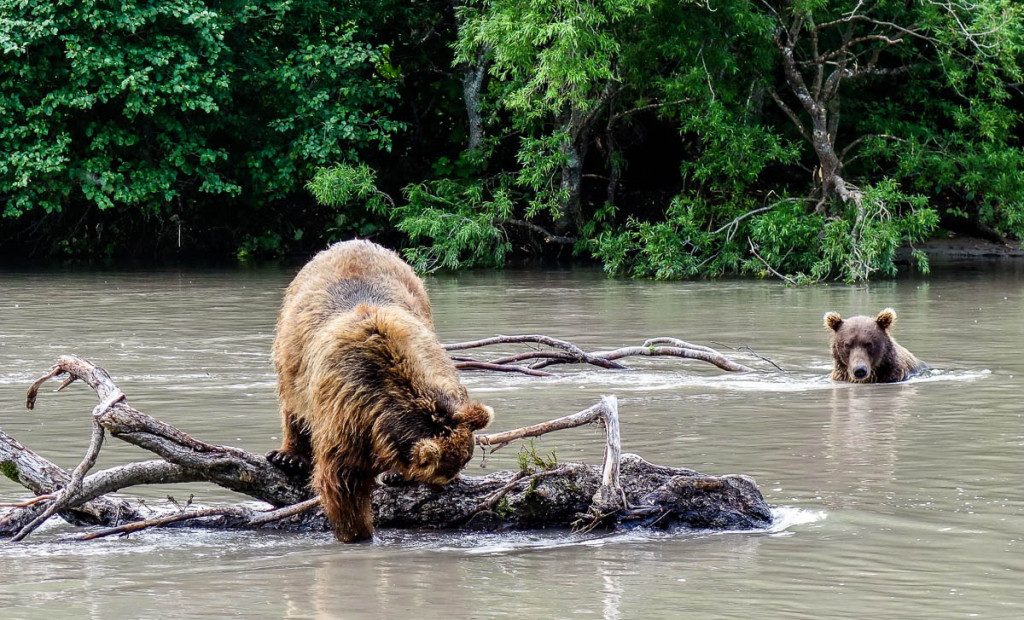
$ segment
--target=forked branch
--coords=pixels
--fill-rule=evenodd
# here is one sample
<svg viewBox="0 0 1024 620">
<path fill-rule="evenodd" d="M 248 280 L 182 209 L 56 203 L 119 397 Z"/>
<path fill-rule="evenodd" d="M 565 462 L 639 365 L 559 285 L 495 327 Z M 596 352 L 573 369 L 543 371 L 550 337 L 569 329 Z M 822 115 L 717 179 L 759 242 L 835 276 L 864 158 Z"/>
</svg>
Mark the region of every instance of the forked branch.
<svg viewBox="0 0 1024 620">
<path fill-rule="evenodd" d="M 480 360 L 459 355 L 452 356 L 457 368 L 510 372 L 517 372 L 533 376 L 552 376 L 539 370 L 554 365 L 575 364 L 588 364 L 607 369 L 627 369 L 616 360 L 637 356 L 660 356 L 705 361 L 729 372 L 753 372 L 752 368 L 728 358 L 710 347 L 695 345 L 673 338 L 656 338 L 647 340 L 640 346 L 629 346 L 611 350 L 587 352 L 570 342 L 541 335 L 499 335 L 479 340 L 443 345 L 447 351 L 460 351 L 503 344 L 538 344 L 547 346 L 551 349 L 536 349 L 522 353 L 508 355 L 488 360 Z M 654 346 L 667 343 L 672 346 Z"/>
</svg>

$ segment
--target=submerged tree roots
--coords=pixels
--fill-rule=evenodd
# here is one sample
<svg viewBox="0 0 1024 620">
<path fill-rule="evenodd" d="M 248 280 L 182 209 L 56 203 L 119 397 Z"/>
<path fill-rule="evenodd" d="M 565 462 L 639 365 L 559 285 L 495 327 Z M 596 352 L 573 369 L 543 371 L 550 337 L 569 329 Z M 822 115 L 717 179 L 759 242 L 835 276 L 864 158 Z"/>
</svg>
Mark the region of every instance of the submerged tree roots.
<svg viewBox="0 0 1024 620">
<path fill-rule="evenodd" d="M 262 529 L 330 531 L 316 497 L 311 497 L 305 480 L 292 478 L 260 456 L 234 447 L 207 444 L 132 407 L 104 369 L 78 356 L 66 355 L 28 389 L 27 408 L 32 409 L 41 385 L 54 377 L 67 376 L 58 391 L 79 380 L 95 390 L 100 402 L 92 411 L 92 440 L 81 463 L 72 473 L 62 469 L 0 430 L 0 472 L 36 494 L 22 502 L 0 505 L 0 535 L 20 542 L 55 514 L 71 524 L 96 526 L 76 539 L 84 540 L 169 525 L 221 529 Z M 654 526 L 661 528 L 720 529 L 756 529 L 770 526 L 771 513 L 752 479 L 741 475 L 709 476 L 687 469 L 653 465 L 634 455 L 621 453 L 618 407 L 614 396 L 608 396 L 588 409 L 540 424 L 476 437 L 477 446 L 490 453 L 514 441 L 595 423 L 605 428 L 605 456 L 601 466 L 526 458 L 520 471 L 500 471 L 482 476 L 463 476 L 442 488 L 414 483 L 377 487 L 373 500 L 377 528 L 438 528 L 472 530 Z M 504 336 L 448 346 L 451 351 L 503 343 L 529 342 L 553 348 L 484 362 L 456 358 L 463 367 L 544 374 L 537 367 L 580 362 L 606 368 L 622 368 L 615 360 L 631 355 L 671 355 L 707 361 L 727 370 L 750 370 L 709 349 L 670 339 L 649 340 L 643 346 L 589 354 L 569 343 L 541 336 Z M 181 506 L 158 513 L 138 501 L 107 496 L 115 491 L 137 485 L 195 482 L 210 482 L 260 501 L 222 507 Z M 107 433 L 156 454 L 160 459 L 121 465 L 90 474 Z"/>
</svg>

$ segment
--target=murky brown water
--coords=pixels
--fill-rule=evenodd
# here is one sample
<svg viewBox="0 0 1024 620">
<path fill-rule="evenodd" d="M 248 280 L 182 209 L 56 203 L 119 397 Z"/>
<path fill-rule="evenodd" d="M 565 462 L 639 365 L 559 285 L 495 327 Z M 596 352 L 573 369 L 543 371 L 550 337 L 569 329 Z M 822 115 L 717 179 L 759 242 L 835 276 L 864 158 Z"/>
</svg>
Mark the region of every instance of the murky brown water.
<svg viewBox="0 0 1024 620">
<path fill-rule="evenodd" d="M 530 618 L 600 617 L 829 618 L 1024 618 L 1024 423 L 1021 406 L 1024 336 L 1024 268 L 1009 268 L 935 275 L 926 281 L 788 289 L 774 282 L 738 281 L 678 283 L 611 281 L 594 271 L 510 272 L 432 278 L 429 283 L 441 339 L 449 342 L 500 333 L 541 332 L 597 349 L 638 343 L 648 336 L 670 335 L 696 342 L 751 346 L 790 372 L 753 376 L 727 375 L 699 362 L 639 359 L 633 372 L 577 371 L 552 380 L 481 373 L 465 377 L 472 393 L 495 407 L 498 431 L 580 410 L 607 392 L 619 395 L 624 448 L 655 462 L 696 468 L 709 473 L 748 473 L 756 478 L 780 521 L 772 532 L 682 535 L 643 533 L 583 537 L 554 533 L 465 536 L 383 531 L 372 545 L 342 546 L 325 535 L 159 531 L 87 543 L 61 542 L 67 526 L 51 525 L 19 546 L 0 543 L 0 618 L 389 617 L 412 611 L 417 619 L 506 616 Z M 134 405 L 205 440 L 262 452 L 277 445 L 279 431 L 269 350 L 279 298 L 293 271 L 287 268 L 216 271 L 110 272 L 0 272 L 0 427 L 64 467 L 77 465 L 88 441 L 92 392 L 78 385 L 61 394 L 43 393 L 37 411 L 23 410 L 25 388 L 63 352 L 77 352 L 106 367 Z M 896 336 L 937 370 L 902 385 L 836 386 L 824 378 L 830 366 L 821 316 L 828 310 L 871 313 L 891 304 L 900 313 Z M 543 438 L 540 450 L 556 449 L 560 459 L 600 460 L 602 440 L 598 429 L 578 429 Z M 170 494 L 207 503 L 234 499 L 230 493 L 209 485 L 146 490 L 153 503 Z M 145 457 L 141 451 L 111 439 L 105 447 L 98 468 Z M 25 497 L 23 490 L 0 478 L 0 502 Z M 488 468 L 512 466 L 516 450 L 509 448 L 492 456 Z"/>
</svg>

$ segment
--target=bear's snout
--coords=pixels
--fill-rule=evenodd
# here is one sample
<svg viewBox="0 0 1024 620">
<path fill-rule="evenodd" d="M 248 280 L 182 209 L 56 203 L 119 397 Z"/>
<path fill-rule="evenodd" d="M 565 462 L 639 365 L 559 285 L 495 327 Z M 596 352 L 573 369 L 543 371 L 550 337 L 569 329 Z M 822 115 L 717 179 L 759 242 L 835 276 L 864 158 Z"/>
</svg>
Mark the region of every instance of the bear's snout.
<svg viewBox="0 0 1024 620">
<path fill-rule="evenodd" d="M 865 365 L 858 365 L 853 368 L 853 375 L 855 379 L 859 380 L 863 380 L 867 378 L 869 374 L 869 368 Z"/>
</svg>

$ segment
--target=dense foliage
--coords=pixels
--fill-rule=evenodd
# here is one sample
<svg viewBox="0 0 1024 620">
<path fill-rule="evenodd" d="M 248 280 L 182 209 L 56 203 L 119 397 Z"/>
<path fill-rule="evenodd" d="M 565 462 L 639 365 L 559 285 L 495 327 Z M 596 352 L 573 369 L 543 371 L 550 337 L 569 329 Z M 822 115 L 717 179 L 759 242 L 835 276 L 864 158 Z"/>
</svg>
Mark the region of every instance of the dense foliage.
<svg viewBox="0 0 1024 620">
<path fill-rule="evenodd" d="M 356 10 L 345 11 L 325 0 L 272 0 L 213 3 L 196 0 L 161 2 L 74 0 L 67 2 L 0 0 L 0 174 L 0 204 L 7 231 L 41 231 L 42 252 L 111 253 L 132 242 L 157 243 L 164 234 L 180 240 L 181 228 L 206 245 L 223 240 L 254 247 L 279 245 L 281 235 L 300 236 L 300 230 L 284 213 L 284 205 L 293 202 L 316 167 L 332 161 L 356 160 L 367 150 L 386 150 L 401 125 L 391 114 L 396 92 L 396 70 L 388 65 L 388 46 L 360 39 Z M 242 228 L 240 236 L 222 230 Z M 246 224 L 270 225 L 266 231 Z"/>
<path fill-rule="evenodd" d="M 352 234 L 377 235 L 402 246 L 420 269 L 499 265 L 514 254 L 571 254 L 598 259 L 610 273 L 660 279 L 747 272 L 804 281 L 834 278 L 857 280 L 895 273 L 896 251 L 948 228 L 1003 241 L 1024 238 L 1024 152 L 1022 148 L 1024 9 L 1015 0 L 873 0 L 712 0 L 705 2 L 642 0 L 329 3 L 313 0 L 135 2 L 0 0 L 0 199 L 7 250 L 97 255 L 170 250 L 232 252 L 244 258 L 312 248 Z"/>
</svg>

